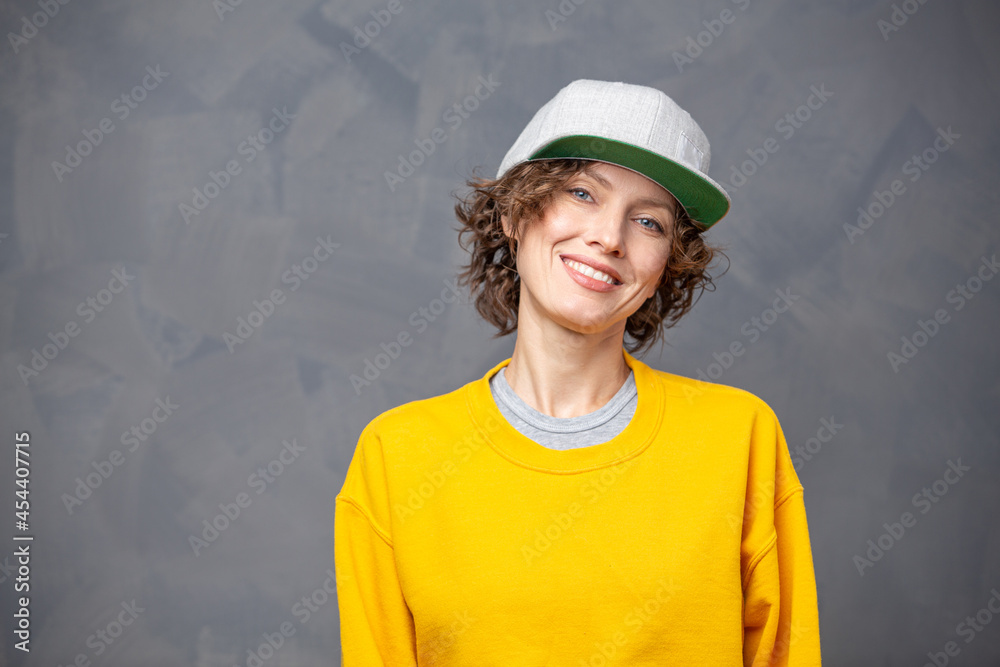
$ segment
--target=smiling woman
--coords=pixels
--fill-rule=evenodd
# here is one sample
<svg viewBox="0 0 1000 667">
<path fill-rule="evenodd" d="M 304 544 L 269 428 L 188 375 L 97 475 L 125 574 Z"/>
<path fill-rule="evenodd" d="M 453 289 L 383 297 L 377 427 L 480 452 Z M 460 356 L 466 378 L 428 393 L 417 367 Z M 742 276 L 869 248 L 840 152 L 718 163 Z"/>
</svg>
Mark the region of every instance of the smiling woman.
<svg viewBox="0 0 1000 667">
<path fill-rule="evenodd" d="M 707 175 L 710 145 L 699 127 L 674 101 L 657 89 L 618 82 L 578 80 L 565 87 L 536 113 L 503 160 L 496 179 L 470 179 L 471 193 L 456 205 L 460 243 L 471 255 L 459 281 L 471 290 L 478 312 L 502 334 L 517 333 L 513 354 L 479 378 L 447 394 L 408 403 L 381 414 L 365 426 L 337 501 L 335 545 L 344 665 L 820 665 L 820 648 L 815 579 L 801 487 L 777 417 L 765 402 L 747 391 L 658 371 L 631 356 L 656 342 L 713 282 L 706 270 L 719 250 L 706 242 L 703 234 L 729 211 L 730 197 Z"/>
<path fill-rule="evenodd" d="M 628 234 L 619 241 L 636 246 L 636 252 L 667 253 L 665 264 L 661 263 L 661 277 L 650 296 L 624 320 L 625 332 L 632 340 L 624 344 L 628 352 L 637 353 L 651 346 L 691 308 L 700 290 L 715 288 L 707 269 L 720 250 L 707 244 L 701 232 L 704 226 L 693 220 L 669 191 L 637 173 L 613 164 L 591 160 L 570 158 L 527 161 L 512 167 L 502 179 L 477 179 L 470 183 L 474 190 L 455 210 L 463 226 L 459 236 L 463 246 L 471 251 L 471 260 L 461 277 L 476 295 L 475 305 L 481 316 L 497 328 L 497 337 L 516 331 L 522 267 L 515 267 L 518 239 L 542 217 L 542 211 L 552 203 L 551 219 L 585 220 L 580 215 L 596 216 L 593 229 Z M 612 267 L 589 256 L 587 250 L 566 253 L 560 256 L 608 272 L 622 282 Z M 628 218 L 632 221 L 603 226 L 615 207 L 634 206 Z M 634 261 L 631 252 L 626 261 Z"/>
</svg>

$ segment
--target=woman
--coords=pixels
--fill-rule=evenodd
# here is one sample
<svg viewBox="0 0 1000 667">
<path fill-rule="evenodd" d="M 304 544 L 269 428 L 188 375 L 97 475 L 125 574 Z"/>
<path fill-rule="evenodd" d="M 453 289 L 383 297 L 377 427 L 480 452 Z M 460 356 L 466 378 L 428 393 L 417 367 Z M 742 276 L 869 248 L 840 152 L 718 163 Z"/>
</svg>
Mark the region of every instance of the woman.
<svg viewBox="0 0 1000 667">
<path fill-rule="evenodd" d="M 710 144 L 692 118 L 659 90 L 618 82 L 578 80 L 565 87 L 535 115 L 503 160 L 496 180 L 473 179 L 471 195 L 456 206 L 463 244 L 472 254 L 461 280 L 473 291 L 478 312 L 504 334 L 517 331 L 514 353 L 480 378 L 450 393 L 400 406 L 376 417 L 363 431 L 336 505 L 336 561 L 344 665 L 820 665 L 820 648 L 815 584 L 803 497 L 778 420 L 766 403 L 744 390 L 656 371 L 631 355 L 651 345 L 692 306 L 694 292 L 712 283 L 705 270 L 717 251 L 705 243 L 702 233 L 726 214 L 730 203 L 725 191 L 707 176 Z"/>
</svg>

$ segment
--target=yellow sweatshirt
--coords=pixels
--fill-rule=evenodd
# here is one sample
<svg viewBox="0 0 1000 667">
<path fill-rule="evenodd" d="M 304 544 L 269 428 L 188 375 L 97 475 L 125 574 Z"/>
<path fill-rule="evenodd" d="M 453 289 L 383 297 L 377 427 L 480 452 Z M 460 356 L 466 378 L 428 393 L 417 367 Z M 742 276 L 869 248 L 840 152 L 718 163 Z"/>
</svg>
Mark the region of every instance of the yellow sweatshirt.
<svg viewBox="0 0 1000 667">
<path fill-rule="evenodd" d="M 637 410 L 626 429 L 607 443 L 570 450 L 550 450 L 523 436 L 503 418 L 492 398 L 488 381 L 510 358 L 456 391 L 403 405 L 378 416 L 364 428 L 335 506 L 335 550 L 343 661 L 345 667 L 382 665 L 513 666 L 703 665 L 712 667 L 781 665 L 811 667 L 821 662 L 815 581 L 802 488 L 793 467 L 779 422 L 766 402 L 742 389 L 694 380 L 654 369 L 622 351 L 637 383 Z"/>
</svg>

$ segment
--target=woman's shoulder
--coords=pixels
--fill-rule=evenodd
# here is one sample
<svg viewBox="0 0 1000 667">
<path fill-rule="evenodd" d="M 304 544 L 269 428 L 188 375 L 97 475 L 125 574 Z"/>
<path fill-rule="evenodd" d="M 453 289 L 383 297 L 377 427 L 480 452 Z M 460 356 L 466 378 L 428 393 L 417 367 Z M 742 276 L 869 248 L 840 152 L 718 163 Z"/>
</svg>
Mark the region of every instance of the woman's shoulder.
<svg viewBox="0 0 1000 667">
<path fill-rule="evenodd" d="M 450 422 L 467 414 L 467 391 L 471 382 L 452 390 L 428 397 L 415 399 L 385 410 L 370 420 L 362 432 L 373 435 L 412 430 L 417 428 L 426 429 L 435 423 Z"/>
<path fill-rule="evenodd" d="M 737 410 L 752 413 L 768 413 L 773 416 L 775 412 L 768 403 L 755 393 L 739 387 L 705 379 L 693 378 L 649 367 L 650 377 L 659 384 L 665 396 L 672 400 L 681 399 L 685 401 L 693 408 L 701 408 L 714 411 L 724 410 L 729 411 Z"/>
</svg>

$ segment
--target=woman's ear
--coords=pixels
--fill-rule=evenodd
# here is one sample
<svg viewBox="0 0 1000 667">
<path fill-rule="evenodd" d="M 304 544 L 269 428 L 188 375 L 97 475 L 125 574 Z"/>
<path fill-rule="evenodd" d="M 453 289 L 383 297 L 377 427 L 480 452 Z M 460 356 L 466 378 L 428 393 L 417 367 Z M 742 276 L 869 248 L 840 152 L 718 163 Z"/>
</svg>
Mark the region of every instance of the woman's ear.
<svg viewBox="0 0 1000 667">
<path fill-rule="evenodd" d="M 505 213 L 501 217 L 501 224 L 503 232 L 509 239 L 512 235 L 512 232 L 510 223 L 509 218 Z"/>
</svg>

